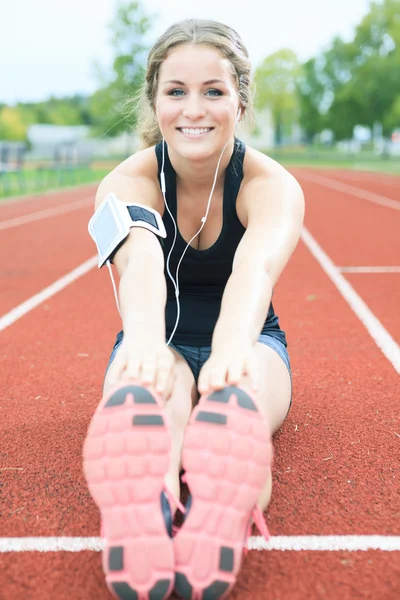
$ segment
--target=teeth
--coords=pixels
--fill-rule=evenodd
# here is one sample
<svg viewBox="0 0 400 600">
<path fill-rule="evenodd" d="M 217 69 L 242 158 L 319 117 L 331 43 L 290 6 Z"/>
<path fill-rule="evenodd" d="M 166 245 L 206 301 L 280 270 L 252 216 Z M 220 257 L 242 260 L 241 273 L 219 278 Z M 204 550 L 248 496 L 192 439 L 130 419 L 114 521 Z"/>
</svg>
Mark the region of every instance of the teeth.
<svg viewBox="0 0 400 600">
<path fill-rule="evenodd" d="M 181 131 L 186 134 L 193 135 L 197 135 L 204 134 L 210 131 L 210 128 L 182 128 Z"/>
</svg>

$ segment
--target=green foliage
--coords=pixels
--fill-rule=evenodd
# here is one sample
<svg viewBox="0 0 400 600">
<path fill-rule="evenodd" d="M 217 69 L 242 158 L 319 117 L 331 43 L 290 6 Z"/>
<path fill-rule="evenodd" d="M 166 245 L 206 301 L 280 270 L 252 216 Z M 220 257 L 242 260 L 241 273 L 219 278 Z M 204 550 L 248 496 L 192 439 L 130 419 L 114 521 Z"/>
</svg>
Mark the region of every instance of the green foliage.
<svg viewBox="0 0 400 600">
<path fill-rule="evenodd" d="M 319 57 L 305 65 L 305 76 L 299 88 L 302 108 L 301 124 L 310 135 L 318 131 L 322 125 L 332 129 L 337 139 L 343 139 L 351 137 L 355 125 L 359 124 L 371 127 L 377 122 L 382 122 L 384 134 L 389 135 L 398 117 L 396 103 L 400 93 L 400 0 L 384 0 L 380 2 L 373 2 L 368 13 L 357 27 L 353 41 L 345 42 L 339 38 L 334 39 L 329 49 Z M 312 109 L 316 110 L 316 117 L 313 125 Z"/>
<path fill-rule="evenodd" d="M 292 126 L 298 121 L 300 108 L 296 86 L 298 80 L 301 72 L 301 66 L 295 53 L 289 49 L 283 49 L 267 57 L 257 69 L 255 73 L 256 95 L 256 101 L 255 105 L 256 109 L 261 110 L 268 108 L 271 110 L 275 126 L 275 135 L 276 143 L 280 144 L 284 133 L 289 132 Z"/>
<path fill-rule="evenodd" d="M 112 45 L 114 49 L 114 57 L 112 69 L 112 73 L 104 72 L 97 64 L 97 72 L 101 87 L 90 99 L 90 111 L 96 123 L 95 132 L 101 135 L 115 136 L 135 125 L 135 115 L 126 110 L 127 104 L 137 93 L 144 79 L 148 47 L 145 43 L 145 37 L 151 26 L 150 18 L 146 16 L 139 2 L 135 1 L 124 4 L 120 4 L 114 21 L 111 25 L 112 37 Z"/>
<path fill-rule="evenodd" d="M 312 141 L 316 134 L 327 128 L 333 131 L 337 140 L 351 138 L 356 124 L 372 127 L 377 122 L 382 123 L 384 134 L 388 136 L 396 128 L 400 127 L 400 0 L 376 0 L 371 2 L 368 12 L 357 26 L 352 41 L 345 42 L 339 37 L 334 38 L 326 51 L 301 64 L 292 49 L 283 49 L 265 58 L 255 73 L 256 89 L 256 109 L 270 109 L 275 125 L 275 139 L 278 145 L 297 123 L 302 127 L 308 140 Z M 110 28 L 113 57 L 112 66 L 108 69 L 95 65 L 99 89 L 89 97 L 79 95 L 63 98 L 53 98 L 39 103 L 20 103 L 13 108 L 0 103 L 0 139 L 25 141 L 27 128 L 34 123 L 65 125 L 90 125 L 95 135 L 115 136 L 134 127 L 136 120 L 132 103 L 143 81 L 148 50 L 147 39 L 154 17 L 147 16 L 140 1 L 121 0 Z"/>
<path fill-rule="evenodd" d="M 14 108 L 6 106 L 0 109 L 0 140 L 13 141 L 24 141 L 26 138 L 26 126 L 24 123 L 18 110 Z"/>
<path fill-rule="evenodd" d="M 0 104 L 0 139 L 13 140 L 26 140 L 27 129 L 31 124 L 76 125 L 91 125 L 94 135 L 104 135 L 115 136 L 135 125 L 135 116 L 128 117 L 125 113 L 128 101 L 134 97 L 142 83 L 144 77 L 148 47 L 145 43 L 145 37 L 150 27 L 150 18 L 144 14 L 139 1 L 119 4 L 114 21 L 110 25 L 112 36 L 111 41 L 114 51 L 114 57 L 111 70 L 103 69 L 99 64 L 95 64 L 99 88 L 92 96 L 75 95 L 63 98 L 52 97 L 45 101 L 33 103 L 20 103 L 12 108 Z"/>
<path fill-rule="evenodd" d="M 320 109 L 322 105 L 325 94 L 325 88 L 324 83 L 320 80 L 318 75 L 317 60 L 313 58 L 303 64 L 301 73 L 296 85 L 297 94 L 298 94 L 300 114 L 299 121 L 305 133 L 307 140 L 311 141 L 316 134 L 324 128 L 324 121 Z"/>
</svg>

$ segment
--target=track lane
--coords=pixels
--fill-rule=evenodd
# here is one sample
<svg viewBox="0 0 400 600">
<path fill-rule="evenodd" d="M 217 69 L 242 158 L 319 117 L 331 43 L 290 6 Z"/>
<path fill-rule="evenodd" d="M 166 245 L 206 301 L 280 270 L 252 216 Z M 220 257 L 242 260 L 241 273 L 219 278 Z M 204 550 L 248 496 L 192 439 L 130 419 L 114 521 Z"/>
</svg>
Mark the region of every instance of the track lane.
<svg viewBox="0 0 400 600">
<path fill-rule="evenodd" d="M 0 200 L 0 223 L 6 220 L 40 212 L 40 211 L 63 206 L 66 206 L 86 197 L 93 197 L 93 203 L 98 184 L 87 184 L 74 188 L 57 190 L 46 194 L 39 194 L 18 199 Z"/>
<path fill-rule="evenodd" d="M 379 273 L 362 274 L 344 273 L 346 278 L 365 301 L 383 325 L 391 334 L 395 340 L 400 346 L 400 273 L 391 274 Z"/>
<path fill-rule="evenodd" d="M 400 501 L 394 475 L 399 442 L 394 432 L 398 430 L 398 400 L 400 386 L 397 375 L 355 316 L 301 243 L 277 289 L 275 303 L 283 325 L 287 329 L 293 366 L 294 388 L 294 406 L 282 430 L 276 435 L 275 494 L 268 515 L 268 521 L 272 534 L 286 535 L 373 534 L 400 535 L 400 522 L 393 517 L 400 509 Z M 95 508 L 89 498 L 81 471 L 81 448 L 88 423 L 100 396 L 103 373 L 119 322 L 107 273 L 91 272 L 49 300 L 46 307 L 39 307 L 4 332 L 6 353 L 2 356 L 1 382 L 8 393 L 1 405 L 0 419 L 3 425 L 2 463 L 7 467 L 24 467 L 24 471 L 6 471 L 3 475 L 8 517 L 0 523 L 0 536 L 98 535 L 98 522 Z"/>
<path fill-rule="evenodd" d="M 398 455 L 398 440 L 391 429 L 398 431 L 398 378 L 347 305 L 301 243 L 277 286 L 274 304 L 288 334 L 293 367 L 295 402 L 287 421 L 275 440 L 274 497 L 267 517 L 272 535 L 327 534 L 399 534 L 399 499 L 392 459 Z M 87 423 L 97 403 L 103 372 L 118 324 L 108 273 L 92 272 L 49 301 L 47 310 L 39 308 L 6 331 L 7 352 L 1 377 L 14 368 L 13 377 L 8 379 L 7 407 L 1 402 L 0 419 L 7 425 L 2 459 L 24 462 L 26 472 L 5 472 L 8 510 L 7 527 L 0 535 L 98 535 L 97 512 L 89 497 L 80 471 L 81 447 Z M 331 555 L 323 553 L 319 564 L 313 552 L 306 561 L 304 553 L 252 553 L 248 557 L 249 573 L 243 569 L 241 598 L 267 598 L 267 576 L 273 564 L 277 595 L 288 584 L 287 598 L 302 600 L 315 589 L 311 582 L 326 582 L 326 598 L 337 599 L 337 589 L 330 589 L 331 570 L 325 567 Z M 357 553 L 362 563 L 350 571 L 347 564 L 335 564 L 335 579 L 345 580 L 340 589 L 350 592 L 368 581 L 365 571 L 369 553 Z M 63 590 L 76 589 L 76 578 L 85 591 L 94 566 L 99 564 L 99 556 L 90 555 L 86 570 L 79 561 L 78 576 L 62 569 Z M 381 566 L 372 585 L 375 590 L 387 589 L 387 598 L 394 599 L 390 586 L 381 588 L 396 577 L 396 565 L 385 555 L 386 572 Z M 41 598 L 54 598 L 54 557 L 47 556 L 48 569 L 41 572 Z M 31 393 L 38 388 L 43 392 L 44 403 L 40 406 Z M 28 555 L 36 570 L 40 554 Z M 99 597 L 106 598 L 100 572 Z M 14 565 L 23 565 L 25 558 L 13 556 Z M 365 578 L 354 583 L 354 575 L 361 570 Z M 56 560 L 70 561 L 70 555 L 60 554 Z M 81 392 L 86 403 L 76 401 Z M 298 574 L 292 580 L 287 572 Z"/>
<path fill-rule="evenodd" d="M 1 283 L 0 298 L 0 314 L 3 315 L 64 275 L 95 254 L 96 248 L 87 231 L 87 223 L 93 213 L 93 208 L 87 207 L 74 212 L 52 217 L 42 221 L 36 221 L 14 229 L 0 231 L 0 242 L 5 251 L 5 257 L 0 268 L 0 279 Z"/>
<path fill-rule="evenodd" d="M 296 172 L 300 175 L 302 171 L 305 173 L 311 173 L 332 179 L 338 181 L 385 196 L 389 196 L 396 200 L 400 200 L 400 176 L 386 173 L 372 172 L 366 172 L 346 169 L 322 168 L 315 169 L 309 168 L 302 169 L 294 168 L 292 172 Z"/>
<path fill-rule="evenodd" d="M 327 534 L 399 534 L 399 497 L 395 473 L 398 439 L 392 434 L 400 389 L 395 374 L 361 325 L 301 243 L 276 290 L 276 307 L 290 339 L 294 381 L 294 406 L 282 429 L 275 438 L 274 495 L 267 515 L 272 535 Z M 119 325 L 108 280 L 100 273 L 92 272 L 53 298 L 47 311 L 37 309 L 6 331 L 8 354 L 1 377 L 14 365 L 15 371 L 9 381 L 8 412 L 2 401 L 0 418 L 4 424 L 3 451 L 10 466 L 23 466 L 24 472 L 3 472 L 3 492 L 7 500 L 0 525 L 0 536 L 73 535 L 99 535 L 98 513 L 87 492 L 81 471 L 81 449 L 88 422 L 99 398 L 102 376 L 114 335 Z M 249 553 L 232 600 L 274 599 L 279 596 L 299 600 L 324 592 L 324 599 L 336 600 L 339 589 L 343 598 L 370 598 L 370 592 L 385 592 L 387 600 L 395 600 L 394 583 L 398 577 L 398 558 L 396 554 L 376 552 L 338 553 L 280 552 Z M 40 591 L 41 599 L 86 598 L 109 598 L 101 571 L 99 554 L 83 552 L 76 556 L 68 553 L 1 555 L 0 560 L 14 575 L 4 583 L 10 600 L 23 593 L 24 599 Z M 32 349 L 30 364 L 17 355 L 28 350 Z M 33 396 L 33 390 L 42 396 L 37 401 Z M 391 398 L 385 393 L 389 387 L 393 390 Z M 35 357 L 38 346 L 42 355 Z"/>
<path fill-rule="evenodd" d="M 400 254 L 400 212 L 368 202 L 359 198 L 340 193 L 317 184 L 304 181 L 299 177 L 306 199 L 306 213 L 305 224 L 317 241 L 337 266 L 357 266 L 367 265 L 374 266 L 389 265 L 398 266 Z"/>
<path fill-rule="evenodd" d="M 397 553 L 367 552 L 337 552 L 333 553 L 319 552 L 269 552 L 267 569 L 263 559 L 265 553 L 251 552 L 245 559 L 236 587 L 230 597 L 231 600 L 303 600 L 307 599 L 346 600 L 397 600 L 400 578 L 400 566 Z M 0 587 L 3 593 L 2 600 L 35 600 L 39 597 L 44 600 L 89 600 L 111 600 L 111 596 L 105 587 L 99 554 L 94 552 L 67 553 L 62 552 L 47 554 L 2 555 L 0 559 L 3 568 L 0 574 Z M 80 576 L 83 564 L 85 568 L 85 577 Z M 177 596 L 172 595 L 170 600 L 177 600 Z M 363 589 L 359 588 L 362 581 Z"/>
</svg>

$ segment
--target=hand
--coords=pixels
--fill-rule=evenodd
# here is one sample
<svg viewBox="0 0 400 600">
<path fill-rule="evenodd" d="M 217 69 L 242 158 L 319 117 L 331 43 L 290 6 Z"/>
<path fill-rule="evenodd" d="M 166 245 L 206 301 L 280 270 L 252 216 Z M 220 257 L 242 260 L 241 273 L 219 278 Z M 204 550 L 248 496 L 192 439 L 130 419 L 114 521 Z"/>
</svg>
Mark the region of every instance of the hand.
<svg viewBox="0 0 400 600">
<path fill-rule="evenodd" d="M 244 376 L 248 376 L 254 393 L 258 388 L 258 358 L 254 347 L 251 343 L 240 340 L 234 342 L 229 341 L 222 347 L 213 349 L 209 358 L 203 366 L 200 373 L 198 383 L 198 389 L 201 395 L 214 390 L 218 390 L 231 385 L 238 385 Z"/>
<path fill-rule="evenodd" d="M 148 341 L 142 343 L 138 340 L 134 342 L 128 341 L 125 336 L 116 355 L 113 366 L 113 373 L 116 385 L 127 379 L 132 379 L 137 380 L 146 385 L 151 386 L 167 401 L 172 392 L 175 376 L 175 358 L 173 353 L 165 343 L 153 343 Z"/>
</svg>

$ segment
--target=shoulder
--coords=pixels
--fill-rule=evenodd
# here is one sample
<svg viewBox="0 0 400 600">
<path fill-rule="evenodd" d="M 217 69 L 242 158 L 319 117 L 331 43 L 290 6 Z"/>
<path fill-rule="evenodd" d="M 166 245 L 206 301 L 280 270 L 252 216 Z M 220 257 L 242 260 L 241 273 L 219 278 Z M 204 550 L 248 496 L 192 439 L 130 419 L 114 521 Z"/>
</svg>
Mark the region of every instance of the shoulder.
<svg viewBox="0 0 400 600">
<path fill-rule="evenodd" d="M 147 205 L 161 212 L 163 207 L 163 201 L 160 188 L 158 181 L 158 168 L 157 159 L 154 146 L 140 150 L 125 160 L 116 167 L 102 180 L 97 191 L 95 205 L 98 206 L 108 193 L 112 192 L 116 194 L 119 199 L 127 203 L 134 202 Z"/>
<path fill-rule="evenodd" d="M 284 205 L 287 210 L 301 211 L 304 203 L 304 196 L 301 186 L 294 176 L 276 161 L 256 149 L 246 146 L 246 150 L 243 163 L 243 179 L 238 198 L 238 215 L 246 227 L 251 212 L 259 214 L 261 210 L 264 212 L 272 210 Z"/>
<path fill-rule="evenodd" d="M 244 186 L 256 178 L 264 178 L 266 181 L 274 178 L 291 179 L 296 180 L 281 164 L 265 154 L 247 145 L 243 163 L 244 181 Z"/>
</svg>

